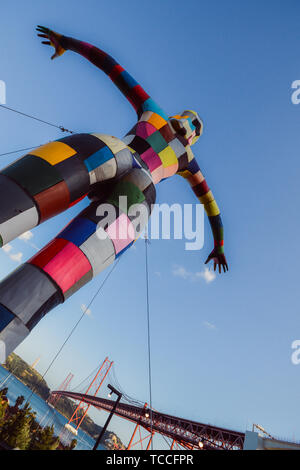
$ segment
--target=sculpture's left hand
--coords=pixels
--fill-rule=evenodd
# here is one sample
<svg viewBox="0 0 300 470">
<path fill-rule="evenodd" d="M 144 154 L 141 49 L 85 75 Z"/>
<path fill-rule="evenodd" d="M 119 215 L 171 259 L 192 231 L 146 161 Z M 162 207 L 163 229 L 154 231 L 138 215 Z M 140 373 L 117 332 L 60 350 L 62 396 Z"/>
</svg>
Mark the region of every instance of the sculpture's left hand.
<svg viewBox="0 0 300 470">
<path fill-rule="evenodd" d="M 219 269 L 219 273 L 221 273 L 221 268 L 223 267 L 224 272 L 228 271 L 228 266 L 224 253 L 218 253 L 217 248 L 214 248 L 214 249 L 210 254 L 205 262 L 206 265 L 212 258 L 214 262 L 214 271 L 216 271 L 216 268 L 218 264 Z"/>
<path fill-rule="evenodd" d="M 61 42 L 62 35 L 59 34 L 45 27 L 38 25 L 36 29 L 38 32 L 38 36 L 44 38 L 48 39 L 48 41 L 42 41 L 42 44 L 49 45 L 55 48 L 55 52 L 51 57 L 52 60 L 57 57 L 61 55 L 65 52 L 65 49 L 62 47 Z"/>
</svg>

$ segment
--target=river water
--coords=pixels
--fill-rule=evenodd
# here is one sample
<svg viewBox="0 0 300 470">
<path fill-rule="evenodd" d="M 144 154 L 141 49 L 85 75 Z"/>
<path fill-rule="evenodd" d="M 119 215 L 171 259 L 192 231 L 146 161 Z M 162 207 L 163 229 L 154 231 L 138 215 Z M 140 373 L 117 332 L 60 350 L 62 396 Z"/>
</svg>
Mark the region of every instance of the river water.
<svg viewBox="0 0 300 470">
<path fill-rule="evenodd" d="M 23 395 L 27 401 L 28 400 L 33 411 L 36 412 L 36 418 L 42 427 L 43 426 L 54 425 L 55 435 L 60 435 L 61 441 L 66 443 L 70 443 L 72 439 L 76 438 L 78 443 L 75 449 L 78 450 L 91 450 L 95 442 L 94 439 L 80 429 L 77 436 L 75 436 L 64 428 L 64 426 L 68 421 L 65 417 L 56 410 L 48 405 L 43 399 L 34 393 L 13 375 L 9 376 L 9 372 L 0 365 L 0 389 L 6 387 L 9 389 L 7 395 L 11 406 L 14 405 L 17 397 Z M 98 449 L 103 451 L 104 447 L 100 445 Z M 7 379 L 5 383 L 3 383 L 5 379 Z"/>
</svg>

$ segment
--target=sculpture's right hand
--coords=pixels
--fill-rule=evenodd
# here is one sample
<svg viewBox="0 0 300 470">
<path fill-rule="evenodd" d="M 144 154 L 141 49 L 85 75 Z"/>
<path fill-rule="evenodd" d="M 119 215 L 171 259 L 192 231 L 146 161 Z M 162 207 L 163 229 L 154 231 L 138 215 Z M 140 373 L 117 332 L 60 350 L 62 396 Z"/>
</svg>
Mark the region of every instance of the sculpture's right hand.
<svg viewBox="0 0 300 470">
<path fill-rule="evenodd" d="M 61 55 L 65 52 L 65 49 L 62 47 L 61 42 L 62 35 L 59 34 L 45 27 L 38 25 L 36 29 L 40 34 L 37 36 L 48 39 L 47 41 L 42 41 L 42 44 L 50 45 L 54 47 L 55 51 L 55 53 L 51 56 L 51 60 Z"/>
</svg>

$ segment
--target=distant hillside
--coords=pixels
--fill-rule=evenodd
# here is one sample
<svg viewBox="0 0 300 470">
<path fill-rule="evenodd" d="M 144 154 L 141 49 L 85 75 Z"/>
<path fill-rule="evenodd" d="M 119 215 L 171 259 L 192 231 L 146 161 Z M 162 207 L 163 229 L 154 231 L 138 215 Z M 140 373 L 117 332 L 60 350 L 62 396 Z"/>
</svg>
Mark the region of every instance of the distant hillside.
<svg viewBox="0 0 300 470">
<path fill-rule="evenodd" d="M 49 397 L 50 389 L 45 381 L 40 374 L 22 359 L 13 352 L 7 359 L 4 367 L 15 375 L 22 382 L 41 397 L 45 400 Z"/>
<path fill-rule="evenodd" d="M 7 359 L 5 364 L 3 366 L 9 371 L 13 373 L 16 377 L 44 400 L 48 399 L 51 391 L 47 383 L 40 374 L 15 353 L 12 353 Z M 66 397 L 61 397 L 55 406 L 56 409 L 68 419 L 71 417 L 77 406 L 76 403 Z M 98 426 L 87 414 L 81 425 L 81 429 L 87 433 L 93 438 L 99 437 L 102 427 Z M 115 448 L 124 449 L 125 447 L 119 438 L 113 432 L 106 431 L 104 438 L 106 447 L 110 449 Z M 81 409 L 78 415 L 82 414 Z"/>
</svg>

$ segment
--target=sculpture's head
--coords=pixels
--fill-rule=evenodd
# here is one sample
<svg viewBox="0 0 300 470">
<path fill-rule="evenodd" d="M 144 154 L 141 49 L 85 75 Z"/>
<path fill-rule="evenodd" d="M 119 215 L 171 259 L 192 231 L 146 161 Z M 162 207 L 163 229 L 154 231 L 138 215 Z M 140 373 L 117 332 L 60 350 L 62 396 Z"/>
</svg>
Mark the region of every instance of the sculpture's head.
<svg viewBox="0 0 300 470">
<path fill-rule="evenodd" d="M 198 139 L 201 135 L 203 131 L 203 123 L 197 112 L 191 110 L 187 110 L 179 115 L 171 116 L 170 119 L 170 123 L 172 127 L 176 133 L 182 135 L 188 141 L 189 145 L 195 144 Z"/>
</svg>

